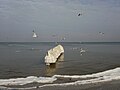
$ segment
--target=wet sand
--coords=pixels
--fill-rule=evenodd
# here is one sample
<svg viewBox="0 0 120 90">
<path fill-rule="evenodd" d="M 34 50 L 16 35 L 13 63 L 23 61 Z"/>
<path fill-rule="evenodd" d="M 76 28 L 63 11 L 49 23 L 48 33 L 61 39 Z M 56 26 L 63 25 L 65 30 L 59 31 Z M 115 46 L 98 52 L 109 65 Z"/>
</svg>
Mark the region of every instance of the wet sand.
<svg viewBox="0 0 120 90">
<path fill-rule="evenodd" d="M 101 83 L 92 84 L 84 85 L 78 85 L 64 86 L 58 86 L 46 87 L 34 89 L 35 90 L 120 90 L 120 80 L 116 80 L 114 81 L 107 82 Z M 32 88 L 32 90 L 33 90 L 33 89 Z"/>
<path fill-rule="evenodd" d="M 7 87 L 10 89 L 4 88 L 0 88 L 0 90 L 120 90 L 120 80 L 113 80 L 115 81 L 106 82 L 91 84 L 79 85 L 75 85 L 61 86 L 47 86 L 39 88 L 39 86 L 42 86 L 40 85 L 39 84 L 34 86 L 34 88 L 30 89 L 31 88 L 27 89 L 29 88 L 25 89 L 26 88 L 26 84 L 24 87 L 9 87 L 11 88 Z M 32 86 L 27 86 L 30 87 Z"/>
</svg>

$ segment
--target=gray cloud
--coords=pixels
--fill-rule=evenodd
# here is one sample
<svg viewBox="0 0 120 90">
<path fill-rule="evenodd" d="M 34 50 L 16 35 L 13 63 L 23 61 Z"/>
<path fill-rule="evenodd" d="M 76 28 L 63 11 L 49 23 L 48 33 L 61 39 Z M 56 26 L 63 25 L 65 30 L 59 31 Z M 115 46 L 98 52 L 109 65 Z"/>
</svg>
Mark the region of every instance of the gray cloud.
<svg viewBox="0 0 120 90">
<path fill-rule="evenodd" d="M 36 41 L 54 41 L 52 36 L 53 34 L 57 34 L 58 36 L 62 36 L 66 35 L 70 36 L 65 40 L 68 41 L 101 41 L 101 39 L 98 35 L 98 32 L 101 31 L 105 32 L 106 34 L 102 40 L 107 41 L 119 41 L 120 39 L 118 33 L 120 33 L 119 29 L 120 19 L 120 8 L 118 3 L 120 2 L 119 0 L 0 0 L 0 41 L 33 41 L 32 36 L 32 32 L 33 28 L 38 33 L 39 37 Z M 77 17 L 78 13 L 82 13 L 83 14 L 81 17 Z"/>
</svg>

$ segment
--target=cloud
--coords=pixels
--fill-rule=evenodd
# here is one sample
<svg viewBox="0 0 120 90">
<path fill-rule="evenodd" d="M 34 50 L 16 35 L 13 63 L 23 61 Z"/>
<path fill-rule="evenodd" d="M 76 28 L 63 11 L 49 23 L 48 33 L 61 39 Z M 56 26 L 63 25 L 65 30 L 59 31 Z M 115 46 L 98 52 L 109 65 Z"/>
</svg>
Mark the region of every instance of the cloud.
<svg viewBox="0 0 120 90">
<path fill-rule="evenodd" d="M 41 34 L 40 37 L 45 37 L 45 39 L 50 39 L 50 36 L 52 36 L 52 34 L 61 34 L 67 33 L 69 32 L 74 39 L 70 39 L 73 40 L 77 40 L 81 39 L 81 38 L 85 40 L 89 40 L 89 37 L 84 37 L 88 35 L 86 34 L 91 32 L 91 33 L 95 34 L 95 31 L 100 31 L 102 26 L 102 30 L 106 30 L 108 29 L 112 31 L 111 29 L 117 30 L 118 27 L 119 29 L 119 14 L 120 10 L 119 7 L 116 7 L 119 1 L 113 0 L 115 1 L 109 0 L 10 0 L 0 0 L 0 24 L 1 30 L 0 28 L 0 33 L 4 33 L 3 32 L 10 38 L 11 37 L 15 39 L 17 39 L 16 37 L 22 37 L 20 39 L 25 38 L 23 39 L 24 41 L 26 37 L 27 39 L 34 28 L 37 32 Z M 79 12 L 81 12 L 84 14 L 80 17 L 77 16 Z M 4 38 L 6 36 L 3 36 L 0 38 Z M 114 24 L 112 23 L 113 21 L 114 23 Z M 91 34 L 90 38 L 92 36 Z M 30 37 L 29 41 L 31 39 Z M 115 27 L 110 27 L 113 26 Z M 25 36 L 23 37 L 20 36 Z M 79 37 L 80 35 L 80 39 Z"/>
<path fill-rule="evenodd" d="M 120 0 L 99 0 L 102 2 L 107 3 L 113 6 L 120 6 Z"/>
</svg>

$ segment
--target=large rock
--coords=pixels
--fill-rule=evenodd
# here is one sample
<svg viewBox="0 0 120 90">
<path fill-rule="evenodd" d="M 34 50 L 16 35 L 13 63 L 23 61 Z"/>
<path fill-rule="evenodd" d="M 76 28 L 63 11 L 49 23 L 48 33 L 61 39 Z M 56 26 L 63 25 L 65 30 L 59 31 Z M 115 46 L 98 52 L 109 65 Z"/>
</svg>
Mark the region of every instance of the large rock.
<svg viewBox="0 0 120 90">
<path fill-rule="evenodd" d="M 57 45 L 57 46 L 49 50 L 48 51 L 45 57 L 45 61 L 46 65 L 49 65 L 53 63 L 56 63 L 57 59 L 61 56 L 60 55 L 64 53 L 64 49 L 62 45 Z"/>
</svg>

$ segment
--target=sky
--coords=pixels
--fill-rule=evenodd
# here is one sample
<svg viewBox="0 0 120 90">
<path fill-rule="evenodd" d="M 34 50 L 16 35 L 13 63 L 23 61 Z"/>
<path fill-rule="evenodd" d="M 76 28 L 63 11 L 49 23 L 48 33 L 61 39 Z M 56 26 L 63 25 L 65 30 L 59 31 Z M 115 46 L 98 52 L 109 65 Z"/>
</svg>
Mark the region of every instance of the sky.
<svg viewBox="0 0 120 90">
<path fill-rule="evenodd" d="M 120 0 L 0 0 L 0 42 L 51 42 L 55 41 L 74 42 L 119 42 L 120 40 Z M 32 32 L 33 30 L 37 33 L 38 37 L 37 38 L 33 38 L 32 36 Z M 105 34 L 103 35 L 98 32 L 102 32 Z M 83 14 L 79 16 L 78 15 L 79 13 Z M 65 39 L 63 40 L 60 39 L 64 37 Z"/>
</svg>

